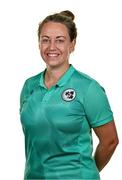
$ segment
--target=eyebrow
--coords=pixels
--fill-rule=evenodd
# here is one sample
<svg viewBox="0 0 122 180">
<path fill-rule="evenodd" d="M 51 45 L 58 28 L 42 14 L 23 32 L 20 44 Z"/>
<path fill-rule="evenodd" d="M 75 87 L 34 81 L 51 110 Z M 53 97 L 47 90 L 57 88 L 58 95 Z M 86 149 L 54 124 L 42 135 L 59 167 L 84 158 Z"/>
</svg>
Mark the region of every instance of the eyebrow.
<svg viewBox="0 0 122 180">
<path fill-rule="evenodd" d="M 64 36 L 57 36 L 56 39 L 62 38 L 66 39 L 66 37 Z M 43 36 L 40 37 L 42 38 L 51 38 L 49 36 L 45 35 Z"/>
<path fill-rule="evenodd" d="M 57 36 L 56 39 L 61 38 L 67 39 L 66 38 L 65 36 L 64 36 Z"/>
</svg>

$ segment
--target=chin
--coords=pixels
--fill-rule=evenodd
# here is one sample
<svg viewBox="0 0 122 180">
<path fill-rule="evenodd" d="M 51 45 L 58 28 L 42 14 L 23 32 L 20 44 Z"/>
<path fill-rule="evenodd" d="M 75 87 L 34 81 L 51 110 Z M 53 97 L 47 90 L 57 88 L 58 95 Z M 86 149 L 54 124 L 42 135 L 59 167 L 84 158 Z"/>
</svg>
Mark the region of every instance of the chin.
<svg viewBox="0 0 122 180">
<path fill-rule="evenodd" d="M 52 68 L 61 66 L 63 64 L 59 63 L 53 63 L 55 62 L 51 63 L 46 63 L 48 67 L 52 67 Z"/>
<path fill-rule="evenodd" d="M 47 65 L 48 67 L 52 67 L 52 68 L 60 66 L 59 64 L 53 64 L 49 63 L 51 64 L 48 63 Z"/>
<path fill-rule="evenodd" d="M 44 62 L 49 66 L 57 66 L 61 64 L 58 60 L 48 60 Z"/>
</svg>

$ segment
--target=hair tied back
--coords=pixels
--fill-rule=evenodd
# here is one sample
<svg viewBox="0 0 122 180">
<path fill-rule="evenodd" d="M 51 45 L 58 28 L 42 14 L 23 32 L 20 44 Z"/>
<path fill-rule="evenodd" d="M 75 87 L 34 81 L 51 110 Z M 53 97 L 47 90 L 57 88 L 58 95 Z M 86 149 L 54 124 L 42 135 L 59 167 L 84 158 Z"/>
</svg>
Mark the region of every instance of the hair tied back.
<svg viewBox="0 0 122 180">
<path fill-rule="evenodd" d="M 62 11 L 58 14 L 60 14 L 67 17 L 68 18 L 69 18 L 73 21 L 75 17 L 73 13 L 71 11 L 67 10 L 63 11 Z"/>
</svg>

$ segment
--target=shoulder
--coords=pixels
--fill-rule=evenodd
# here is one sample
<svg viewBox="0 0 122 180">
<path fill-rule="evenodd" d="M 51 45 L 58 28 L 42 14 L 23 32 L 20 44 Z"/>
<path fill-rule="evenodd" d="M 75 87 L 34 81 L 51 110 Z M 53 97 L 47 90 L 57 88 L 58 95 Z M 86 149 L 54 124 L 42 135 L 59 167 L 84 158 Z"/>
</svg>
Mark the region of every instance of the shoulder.
<svg viewBox="0 0 122 180">
<path fill-rule="evenodd" d="M 75 73 L 73 75 L 73 83 L 75 87 L 81 96 L 85 98 L 85 97 L 89 96 L 87 97 L 91 96 L 91 97 L 95 95 L 96 96 L 97 94 L 101 95 L 99 94 L 104 94 L 105 92 L 105 90 L 98 81 L 87 74 L 82 72 L 78 70 L 75 70 Z"/>
<path fill-rule="evenodd" d="M 85 73 L 78 70 L 76 70 L 76 75 L 79 76 L 80 79 L 90 82 L 94 80 L 96 80 L 92 78 L 92 77 Z"/>
<path fill-rule="evenodd" d="M 82 87 L 85 91 L 92 87 L 93 86 L 97 86 L 101 87 L 101 86 L 98 81 L 87 74 L 78 70 L 75 70 L 74 77 L 75 81 L 77 82 L 78 86 Z"/>
<path fill-rule="evenodd" d="M 25 82 L 26 84 L 31 85 L 39 82 L 42 72 L 39 73 L 26 79 Z"/>
<path fill-rule="evenodd" d="M 21 92 L 21 96 L 26 95 L 31 93 L 31 91 L 39 85 L 40 80 L 42 72 L 39 73 L 26 79 L 22 88 Z"/>
</svg>

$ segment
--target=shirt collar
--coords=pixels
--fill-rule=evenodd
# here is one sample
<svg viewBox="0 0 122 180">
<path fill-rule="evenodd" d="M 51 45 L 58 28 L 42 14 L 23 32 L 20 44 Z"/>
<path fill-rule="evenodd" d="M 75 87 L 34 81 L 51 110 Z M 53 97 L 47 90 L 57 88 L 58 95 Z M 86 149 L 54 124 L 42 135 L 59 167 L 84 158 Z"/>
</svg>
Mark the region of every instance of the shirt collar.
<svg viewBox="0 0 122 180">
<path fill-rule="evenodd" d="M 66 83 L 68 81 L 75 70 L 75 68 L 70 64 L 69 68 L 67 70 L 61 77 L 57 82 L 56 85 L 59 86 L 64 86 Z M 41 77 L 40 80 L 39 85 L 45 88 L 46 88 L 45 84 L 44 83 L 44 76 L 46 69 L 41 73 Z"/>
</svg>

